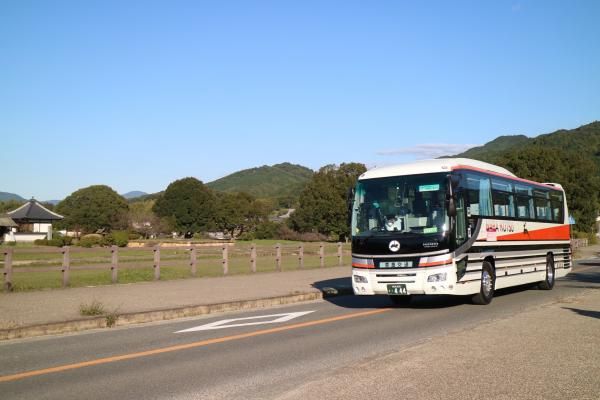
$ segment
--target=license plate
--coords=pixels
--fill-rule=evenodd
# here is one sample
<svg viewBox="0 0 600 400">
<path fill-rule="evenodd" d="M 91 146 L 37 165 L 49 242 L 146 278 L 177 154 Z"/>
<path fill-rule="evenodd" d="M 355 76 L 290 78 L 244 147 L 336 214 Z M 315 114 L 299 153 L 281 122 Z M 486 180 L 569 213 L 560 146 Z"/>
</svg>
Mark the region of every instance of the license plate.
<svg viewBox="0 0 600 400">
<path fill-rule="evenodd" d="M 379 263 L 379 267 L 382 268 L 409 268 L 413 266 L 413 262 L 411 261 L 383 261 Z"/>
<path fill-rule="evenodd" d="M 389 284 L 391 285 L 387 285 L 387 290 L 389 295 L 408 295 L 408 292 L 405 284 Z"/>
</svg>

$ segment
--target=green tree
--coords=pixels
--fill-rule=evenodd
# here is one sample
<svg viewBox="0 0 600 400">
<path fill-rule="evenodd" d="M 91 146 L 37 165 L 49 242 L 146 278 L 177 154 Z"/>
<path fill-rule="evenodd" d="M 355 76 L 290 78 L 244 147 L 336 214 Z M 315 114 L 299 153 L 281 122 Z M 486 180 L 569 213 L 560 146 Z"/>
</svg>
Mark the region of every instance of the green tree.
<svg viewBox="0 0 600 400">
<path fill-rule="evenodd" d="M 15 200 L 9 200 L 5 201 L 0 201 L 0 214 L 3 214 L 14 210 L 23 205 L 26 202 Z"/>
<path fill-rule="evenodd" d="M 300 195 L 299 206 L 290 218 L 290 226 L 300 232 L 316 232 L 327 235 L 343 238 L 349 236 L 347 200 L 348 190 L 354 186 L 359 176 L 366 171 L 366 167 L 359 163 L 344 163 L 338 166 L 330 165 L 321 168 L 314 176 Z"/>
<path fill-rule="evenodd" d="M 127 220 L 128 204 L 125 199 L 108 186 L 102 185 L 95 185 L 86 188 L 80 189 L 74 192 L 62 201 L 56 207 L 56 212 L 64 216 L 64 219 L 57 224 L 57 226 L 72 229 L 82 230 L 84 232 L 92 232 L 102 228 L 107 229 L 125 229 L 127 226 Z"/>
<path fill-rule="evenodd" d="M 215 223 L 217 228 L 233 237 L 237 237 L 245 233 L 254 231 L 259 224 L 267 219 L 269 209 L 269 205 L 267 202 L 255 199 L 252 195 L 242 192 L 238 193 L 217 193 L 218 205 L 215 214 Z"/>
<path fill-rule="evenodd" d="M 160 217 L 171 217 L 174 222 L 174 227 L 181 232 L 197 232 L 209 230 L 214 227 L 214 220 L 213 216 L 216 210 L 215 197 L 214 193 L 199 180 L 193 177 L 189 177 L 172 182 L 161 196 L 156 201 L 153 207 L 153 211 Z"/>
<path fill-rule="evenodd" d="M 148 238 L 152 235 L 157 235 L 163 233 L 170 233 L 174 228 L 174 224 L 171 217 L 159 217 L 154 213 L 153 208 L 156 200 L 141 200 L 143 201 L 130 202 L 128 218 L 130 229 L 141 234 L 146 238 Z"/>
</svg>

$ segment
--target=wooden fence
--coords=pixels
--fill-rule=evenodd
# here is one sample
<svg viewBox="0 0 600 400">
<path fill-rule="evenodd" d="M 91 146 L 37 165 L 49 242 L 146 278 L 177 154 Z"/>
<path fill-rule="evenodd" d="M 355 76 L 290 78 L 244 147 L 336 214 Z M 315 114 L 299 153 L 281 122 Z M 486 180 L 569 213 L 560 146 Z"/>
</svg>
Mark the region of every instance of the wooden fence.
<svg viewBox="0 0 600 400">
<path fill-rule="evenodd" d="M 254 244 L 237 248 L 228 244 L 223 245 L 219 248 L 207 248 L 202 246 L 170 247 L 162 246 L 131 248 L 121 248 L 114 246 L 107 248 L 97 248 L 89 249 L 77 247 L 47 248 L 38 247 L 34 248 L 15 248 L 7 247 L 3 248 L 4 260 L 3 274 L 4 278 L 3 291 L 12 291 L 14 287 L 13 273 L 61 272 L 62 276 L 62 287 L 71 286 L 71 271 L 110 270 L 110 281 L 118 284 L 120 271 L 124 268 L 141 268 L 134 265 L 129 265 L 120 259 L 129 253 L 151 252 L 152 258 L 153 280 L 161 280 L 161 267 L 164 263 L 175 258 L 167 253 L 175 251 L 179 253 L 177 260 L 181 261 L 181 252 L 188 252 L 189 275 L 196 277 L 203 261 L 210 257 L 214 260 L 220 261 L 222 268 L 222 275 L 230 274 L 230 262 L 235 258 L 239 273 L 240 258 L 247 258 L 247 272 L 257 273 L 257 262 L 262 258 L 273 263 L 273 271 L 283 271 L 283 260 L 287 262 L 288 269 L 296 268 L 303 269 L 308 255 L 314 263 L 318 256 L 318 265 L 311 266 L 324 268 L 326 264 L 326 257 L 336 257 L 338 266 L 342 266 L 345 252 L 341 243 L 326 245 L 335 248 L 335 253 L 326 253 L 326 247 L 325 243 L 313 244 L 303 244 L 293 245 L 258 246 Z M 42 266 L 17 265 L 14 255 L 19 253 L 51 255 L 55 254 L 62 259 L 62 264 L 58 266 Z M 102 257 L 110 257 L 110 262 L 95 261 L 97 265 L 73 265 L 73 258 L 79 253 L 90 253 Z M 77 264 L 84 262 L 90 263 L 89 257 L 86 261 L 78 260 Z"/>
</svg>

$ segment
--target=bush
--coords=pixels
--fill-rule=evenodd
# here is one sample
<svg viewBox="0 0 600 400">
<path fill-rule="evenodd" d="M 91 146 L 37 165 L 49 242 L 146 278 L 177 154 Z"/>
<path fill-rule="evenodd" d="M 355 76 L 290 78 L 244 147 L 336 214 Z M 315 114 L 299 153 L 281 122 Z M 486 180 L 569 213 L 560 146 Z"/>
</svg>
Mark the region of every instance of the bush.
<svg viewBox="0 0 600 400">
<path fill-rule="evenodd" d="M 256 239 L 276 239 L 278 236 L 278 229 L 279 225 L 273 222 L 267 221 L 259 224 L 256 228 L 254 235 Z"/>
<path fill-rule="evenodd" d="M 246 232 L 238 237 L 237 240 L 244 241 L 251 241 L 256 239 L 254 233 L 250 232 Z"/>
<path fill-rule="evenodd" d="M 71 245 L 72 241 L 72 238 L 68 237 L 63 237 L 59 235 L 60 236 L 49 240 L 47 239 L 38 239 L 34 241 L 34 245 L 60 247 L 67 246 Z"/>
<path fill-rule="evenodd" d="M 295 231 L 291 229 L 285 225 L 280 225 L 278 232 L 278 239 L 287 240 L 307 242 L 316 242 L 327 241 L 328 237 L 324 235 L 317 232 L 310 232 L 302 233 Z"/>
<path fill-rule="evenodd" d="M 103 241 L 103 237 L 101 235 L 97 234 L 88 234 L 90 235 L 85 235 L 79 240 L 78 245 L 82 247 L 90 248 L 94 246 L 101 245 Z"/>
<path fill-rule="evenodd" d="M 114 240 L 114 244 L 118 246 L 119 247 L 126 247 L 129 241 L 129 232 L 127 231 L 113 231 L 111 234 Z"/>
</svg>

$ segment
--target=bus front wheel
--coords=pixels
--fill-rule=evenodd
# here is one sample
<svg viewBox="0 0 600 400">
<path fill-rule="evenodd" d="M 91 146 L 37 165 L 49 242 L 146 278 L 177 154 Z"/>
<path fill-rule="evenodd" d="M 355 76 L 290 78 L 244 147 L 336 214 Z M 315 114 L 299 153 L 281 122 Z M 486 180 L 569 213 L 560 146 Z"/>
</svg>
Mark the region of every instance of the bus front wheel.
<svg viewBox="0 0 600 400">
<path fill-rule="evenodd" d="M 482 273 L 481 278 L 480 291 L 476 294 L 472 296 L 472 303 L 480 305 L 487 305 L 492 301 L 494 293 L 495 283 L 495 276 L 494 271 L 492 265 L 488 261 L 484 261 L 482 267 Z"/>
<path fill-rule="evenodd" d="M 548 253 L 546 264 L 546 275 L 545 279 L 538 284 L 538 287 L 543 290 L 550 290 L 553 288 L 555 281 L 555 272 L 554 259 L 552 255 Z"/>
</svg>

